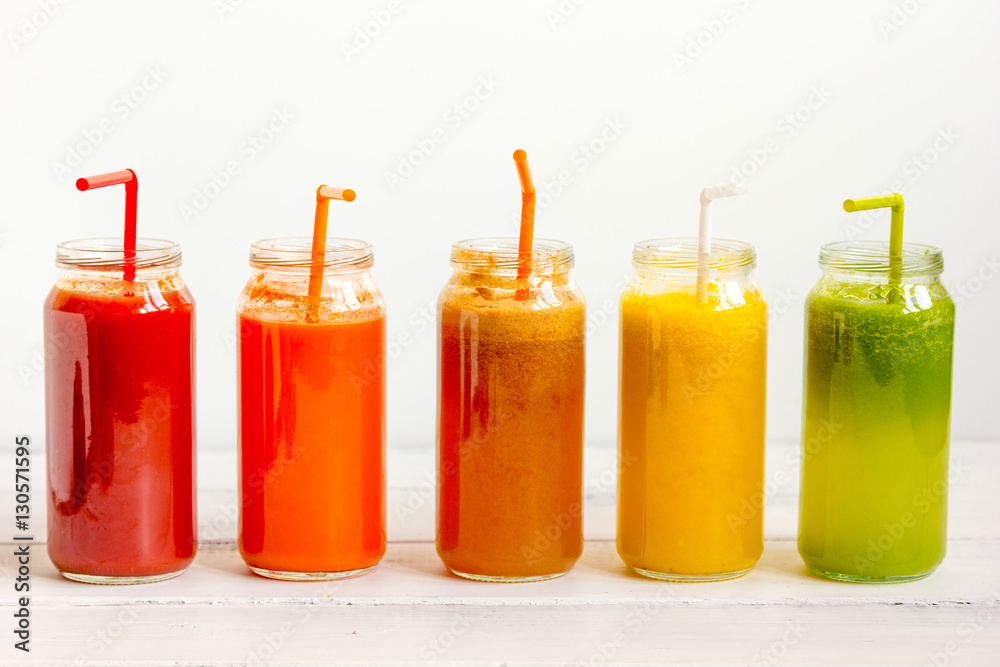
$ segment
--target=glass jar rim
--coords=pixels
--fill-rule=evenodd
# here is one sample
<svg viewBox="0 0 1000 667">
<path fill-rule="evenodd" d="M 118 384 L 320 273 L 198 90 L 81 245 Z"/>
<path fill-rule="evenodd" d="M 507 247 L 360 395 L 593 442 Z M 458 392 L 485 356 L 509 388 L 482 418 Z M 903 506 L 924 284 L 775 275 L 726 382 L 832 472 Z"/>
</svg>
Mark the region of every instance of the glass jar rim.
<svg viewBox="0 0 1000 667">
<path fill-rule="evenodd" d="M 249 260 L 250 266 L 257 268 L 277 267 L 286 268 L 310 268 L 312 263 L 312 237 L 279 237 L 263 239 L 252 243 L 250 247 Z M 331 268 L 359 269 L 371 268 L 374 264 L 373 245 L 363 240 L 348 238 L 327 238 L 325 248 L 324 267 Z"/>
<path fill-rule="evenodd" d="M 462 240 L 452 244 L 450 262 L 455 269 L 496 270 L 504 270 L 517 269 L 520 261 L 519 249 L 519 239 L 515 237 L 485 237 Z M 567 270 L 573 266 L 574 258 L 573 249 L 570 243 L 551 239 L 533 238 L 530 261 L 533 272 L 558 269 Z"/>
<path fill-rule="evenodd" d="M 888 274 L 890 269 L 889 246 L 888 242 L 868 241 L 842 241 L 823 244 L 820 249 L 819 265 L 824 271 L 843 272 L 857 272 L 869 274 Z M 902 250 L 902 274 L 907 275 L 941 275 L 944 266 L 942 249 L 933 246 L 917 243 L 904 243 Z"/>
<path fill-rule="evenodd" d="M 654 268 L 669 271 L 698 271 L 698 239 L 694 237 L 665 237 L 636 242 L 633 249 L 633 266 L 637 268 Z M 729 270 L 739 268 L 750 270 L 756 266 L 756 251 L 753 244 L 736 240 L 713 237 L 710 251 L 708 265 L 710 271 Z"/>
<path fill-rule="evenodd" d="M 56 247 L 56 267 L 63 269 L 88 270 L 123 270 L 126 262 L 126 254 L 123 237 L 98 237 L 72 240 L 60 243 Z M 168 240 L 142 237 L 136 239 L 136 246 L 134 264 L 136 270 L 155 268 L 167 269 L 180 267 L 182 254 L 179 244 Z"/>
</svg>

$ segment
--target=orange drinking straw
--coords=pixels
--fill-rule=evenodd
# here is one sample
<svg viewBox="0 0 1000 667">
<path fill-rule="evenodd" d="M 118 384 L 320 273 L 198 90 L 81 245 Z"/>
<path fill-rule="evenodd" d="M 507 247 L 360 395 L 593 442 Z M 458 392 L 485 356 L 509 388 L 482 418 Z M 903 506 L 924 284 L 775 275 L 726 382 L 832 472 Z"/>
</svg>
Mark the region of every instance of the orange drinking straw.
<svg viewBox="0 0 1000 667">
<path fill-rule="evenodd" d="M 107 173 L 89 177 L 79 178 L 76 182 L 77 189 L 81 191 L 113 185 L 124 184 L 126 193 L 125 212 L 124 241 L 123 245 L 124 255 L 123 279 L 131 284 L 135 277 L 137 194 L 137 177 L 134 171 L 130 169 L 120 171 Z"/>
<path fill-rule="evenodd" d="M 350 202 L 356 198 L 356 194 L 353 190 L 333 187 L 324 184 L 318 187 L 316 193 L 316 203 L 308 294 L 310 306 L 310 312 L 313 318 L 318 321 L 319 303 L 322 290 L 323 275 L 326 255 L 326 242 L 329 207 L 329 199 L 335 199 Z"/>
<path fill-rule="evenodd" d="M 522 192 L 522 202 L 518 254 L 519 258 L 517 276 L 518 280 L 525 280 L 529 275 L 533 241 L 533 228 L 536 197 L 536 193 L 527 160 L 526 151 L 519 149 L 514 152 L 513 157 L 516 164 Z M 515 296 L 516 300 L 525 300 L 528 295 L 528 290 L 523 288 L 516 291 Z"/>
</svg>

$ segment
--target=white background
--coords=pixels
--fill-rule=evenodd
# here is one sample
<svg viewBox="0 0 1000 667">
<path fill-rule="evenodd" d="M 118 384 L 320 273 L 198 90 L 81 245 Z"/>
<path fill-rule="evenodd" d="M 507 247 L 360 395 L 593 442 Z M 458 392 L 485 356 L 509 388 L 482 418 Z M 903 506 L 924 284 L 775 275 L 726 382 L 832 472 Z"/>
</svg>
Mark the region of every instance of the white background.
<svg viewBox="0 0 1000 667">
<path fill-rule="evenodd" d="M 176 239 L 184 250 L 183 274 L 198 302 L 198 445 L 204 449 L 235 449 L 234 303 L 248 275 L 247 245 L 258 238 L 310 233 L 315 189 L 321 181 L 357 190 L 355 203 L 331 205 L 331 233 L 371 240 L 377 250 L 375 275 L 389 302 L 389 342 L 404 340 L 389 369 L 389 445 L 395 447 L 431 445 L 434 437 L 435 365 L 433 315 L 427 311 L 447 278 L 449 244 L 462 238 L 513 233 L 520 199 L 511 152 L 526 148 L 541 195 L 535 235 L 570 241 L 577 251 L 576 277 L 589 300 L 593 326 L 588 342 L 587 443 L 606 446 L 615 442 L 617 368 L 616 284 L 630 272 L 630 246 L 643 238 L 696 233 L 698 190 L 743 172 L 751 193 L 716 205 L 716 233 L 757 244 L 760 280 L 775 309 L 770 335 L 768 423 L 770 441 L 795 441 L 800 427 L 803 297 L 817 277 L 818 245 L 849 238 L 888 239 L 888 215 L 879 215 L 866 230 L 840 208 L 843 199 L 899 190 L 906 196 L 906 239 L 944 248 L 946 285 L 962 297 L 956 332 L 953 438 L 1000 438 L 996 412 L 998 279 L 997 156 L 1000 145 L 1000 2 L 851 1 L 585 2 L 524 2 L 402 1 L 391 15 L 388 1 L 328 2 L 201 1 L 65 3 L 18 0 L 5 0 L 1 13 L 0 228 L 2 446 L 10 447 L 17 432 L 43 439 L 41 305 L 55 276 L 53 247 L 65 239 L 122 233 L 123 189 L 76 192 L 76 177 L 131 167 L 139 174 L 139 235 Z M 434 148 L 395 188 L 386 179 L 420 144 Z M 234 160 L 241 170 L 222 188 L 214 187 L 212 176 Z M 275 110 L 293 117 L 279 132 L 266 135 Z M 562 173 L 568 183 L 554 199 L 541 193 Z M 250 160 L 249 136 L 271 139 Z"/>
</svg>

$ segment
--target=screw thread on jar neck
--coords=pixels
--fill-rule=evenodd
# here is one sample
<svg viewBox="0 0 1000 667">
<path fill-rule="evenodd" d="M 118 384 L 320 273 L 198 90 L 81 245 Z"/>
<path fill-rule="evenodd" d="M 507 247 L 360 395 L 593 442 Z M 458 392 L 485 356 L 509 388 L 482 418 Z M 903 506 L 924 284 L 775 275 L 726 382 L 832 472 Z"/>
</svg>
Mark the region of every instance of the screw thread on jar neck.
<svg viewBox="0 0 1000 667">
<path fill-rule="evenodd" d="M 249 261 L 251 267 L 265 270 L 272 269 L 309 272 L 312 260 L 312 237 L 282 237 L 260 240 L 251 245 Z M 348 272 L 369 269 L 374 265 L 374 255 L 372 245 L 362 240 L 343 238 L 328 238 L 326 242 L 324 267 L 335 272 L 341 271 Z"/>
<path fill-rule="evenodd" d="M 646 240 L 636 243 L 633 250 L 633 265 L 636 269 L 656 273 L 687 275 L 696 276 L 698 268 L 698 238 L 672 237 Z M 709 276 L 714 277 L 724 274 L 749 273 L 756 265 L 756 252 L 753 245 L 742 241 L 713 238 L 708 262 Z"/>
<path fill-rule="evenodd" d="M 56 251 L 56 266 L 62 270 L 111 272 L 124 270 L 126 257 L 122 237 L 104 237 L 68 241 L 58 245 Z M 181 264 L 181 250 L 178 244 L 167 240 L 147 238 L 138 238 L 136 244 L 134 264 L 137 271 L 144 270 L 167 270 L 179 268 Z"/>
<path fill-rule="evenodd" d="M 464 240 L 452 245 L 450 261 L 453 269 L 478 273 L 495 273 L 499 274 L 516 273 L 519 265 L 518 237 L 493 237 Z M 561 241 L 537 238 L 533 240 L 530 265 L 532 275 L 544 275 L 565 272 L 572 268 L 574 261 L 572 245 Z"/>
<path fill-rule="evenodd" d="M 889 243 L 866 241 L 847 241 L 824 244 L 820 250 L 819 265 L 823 272 L 841 274 L 859 274 L 888 279 L 890 270 Z M 938 248 L 928 245 L 913 243 L 904 243 L 902 253 L 902 278 L 935 278 L 943 272 L 943 252 Z"/>
</svg>

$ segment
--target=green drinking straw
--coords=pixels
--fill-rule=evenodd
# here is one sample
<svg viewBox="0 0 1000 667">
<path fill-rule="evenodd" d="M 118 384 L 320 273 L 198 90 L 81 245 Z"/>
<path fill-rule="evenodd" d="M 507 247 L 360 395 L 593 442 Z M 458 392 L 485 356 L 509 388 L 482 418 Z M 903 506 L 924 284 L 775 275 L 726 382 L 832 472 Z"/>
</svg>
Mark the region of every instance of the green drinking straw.
<svg viewBox="0 0 1000 667">
<path fill-rule="evenodd" d="M 891 208 L 891 224 L 889 254 L 889 284 L 893 287 L 899 287 L 902 277 L 902 262 L 904 201 L 902 195 L 894 193 L 890 195 L 858 199 L 848 199 L 843 202 L 843 209 L 847 212 L 851 212 L 881 208 Z"/>
</svg>

